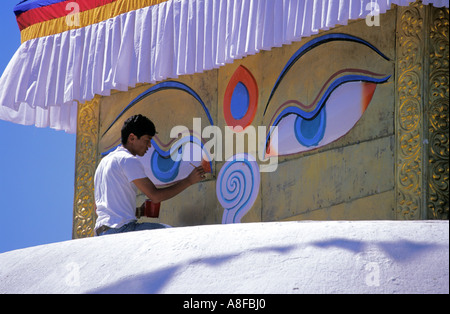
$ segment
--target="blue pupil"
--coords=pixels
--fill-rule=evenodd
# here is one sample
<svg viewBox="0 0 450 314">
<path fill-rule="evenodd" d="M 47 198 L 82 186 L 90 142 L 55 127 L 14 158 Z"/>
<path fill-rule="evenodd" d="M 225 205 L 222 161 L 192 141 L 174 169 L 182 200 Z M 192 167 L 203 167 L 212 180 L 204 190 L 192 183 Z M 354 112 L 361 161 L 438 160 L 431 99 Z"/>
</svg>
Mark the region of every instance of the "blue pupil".
<svg viewBox="0 0 450 314">
<path fill-rule="evenodd" d="M 307 147 L 317 146 L 322 139 L 325 133 L 326 125 L 326 112 L 325 108 L 322 108 L 315 118 L 308 120 L 298 116 L 295 122 L 295 133 L 296 137 L 300 144 Z"/>
</svg>

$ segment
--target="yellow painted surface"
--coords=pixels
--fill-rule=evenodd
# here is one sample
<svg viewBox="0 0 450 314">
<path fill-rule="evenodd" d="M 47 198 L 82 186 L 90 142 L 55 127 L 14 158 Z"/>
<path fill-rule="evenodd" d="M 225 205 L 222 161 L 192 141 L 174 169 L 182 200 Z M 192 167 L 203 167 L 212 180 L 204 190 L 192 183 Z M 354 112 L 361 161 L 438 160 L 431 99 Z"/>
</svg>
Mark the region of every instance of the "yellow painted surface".
<svg viewBox="0 0 450 314">
<path fill-rule="evenodd" d="M 296 160 L 291 160 L 279 164 L 277 172 L 263 175 L 262 191 L 264 207 L 263 221 L 283 220 L 293 216 L 305 215 L 309 217 L 310 212 L 314 212 L 313 218 L 321 211 L 325 211 L 335 206 L 360 200 L 358 204 L 363 204 L 362 199 L 383 193 L 393 194 L 388 198 L 393 200 L 394 187 L 393 142 L 390 136 L 373 141 L 369 141 L 312 155 Z M 386 219 L 392 218 L 392 212 L 393 202 L 387 206 L 379 206 L 376 216 Z M 352 216 L 344 215 L 345 211 L 340 216 L 338 211 L 332 213 L 335 219 L 350 219 L 357 217 L 362 220 L 364 216 L 352 211 Z M 369 207 L 375 207 L 380 204 L 374 204 Z"/>
<path fill-rule="evenodd" d="M 392 78 L 387 83 L 379 85 L 367 110 L 352 130 L 340 139 L 324 147 L 295 155 L 280 157 L 277 171 L 272 173 L 261 173 L 261 186 L 255 204 L 241 222 L 285 220 L 322 219 L 394 219 L 393 209 L 395 202 L 394 151 L 395 147 L 394 122 L 395 87 Z M 385 60 L 368 48 L 354 43 L 338 42 L 322 45 L 312 54 L 306 54 L 286 76 L 270 102 L 266 115 L 262 115 L 270 93 L 283 67 L 293 54 L 313 36 L 301 42 L 267 51 L 238 60 L 219 69 L 173 79 L 191 87 L 202 99 L 210 111 L 215 124 L 225 133 L 225 121 L 223 113 L 223 100 L 228 81 L 241 64 L 249 70 L 257 82 L 259 93 L 258 110 L 252 124 L 256 129 L 259 125 L 268 127 L 277 105 L 289 99 L 296 99 L 310 104 L 331 74 L 343 68 L 358 68 L 394 76 L 395 61 L 395 10 L 383 15 L 381 27 L 367 27 L 364 20 L 352 23 L 348 26 L 335 28 L 331 31 L 354 35 L 369 41 L 392 60 Z M 100 106 L 100 132 L 99 149 L 100 153 L 119 143 L 120 129 L 125 119 L 134 114 L 141 113 L 153 120 L 163 142 L 170 142 L 169 133 L 174 126 L 182 125 L 192 128 L 192 118 L 202 118 L 202 129 L 209 124 L 197 101 L 187 94 L 179 91 L 163 91 L 148 97 L 130 110 L 105 134 L 106 129 L 114 119 L 132 100 L 153 85 L 142 85 L 126 93 L 120 92 L 102 98 Z M 223 210 L 216 197 L 216 178 L 225 160 L 229 157 L 224 154 L 222 160 L 213 162 L 213 176 L 206 181 L 190 188 L 171 200 L 162 202 L 160 219 L 146 218 L 142 221 L 158 221 L 176 226 L 221 223 Z M 137 205 L 142 203 L 146 197 L 139 195 Z"/>
</svg>

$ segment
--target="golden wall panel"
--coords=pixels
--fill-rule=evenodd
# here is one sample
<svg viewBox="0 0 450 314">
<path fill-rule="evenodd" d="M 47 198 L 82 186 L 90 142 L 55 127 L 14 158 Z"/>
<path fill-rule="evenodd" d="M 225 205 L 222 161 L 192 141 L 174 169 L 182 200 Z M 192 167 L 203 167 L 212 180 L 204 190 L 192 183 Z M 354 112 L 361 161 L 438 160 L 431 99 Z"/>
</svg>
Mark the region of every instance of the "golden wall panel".
<svg viewBox="0 0 450 314">
<path fill-rule="evenodd" d="M 100 96 L 96 96 L 92 101 L 78 105 L 78 110 L 76 148 L 75 184 L 74 199 L 73 232 L 72 238 L 81 238 L 93 236 L 96 216 L 95 210 L 94 187 L 94 176 L 97 163 L 98 138 L 99 126 L 99 108 Z"/>
<path fill-rule="evenodd" d="M 430 8 L 429 38 L 428 53 L 429 58 L 428 75 L 428 101 L 426 110 L 428 121 L 428 130 L 428 150 L 427 209 L 427 218 L 432 219 L 449 219 L 449 8 Z"/>
<path fill-rule="evenodd" d="M 425 6 L 419 1 L 410 6 L 398 8 L 397 42 L 397 93 L 396 116 L 397 149 L 396 174 L 397 219 L 448 219 L 449 205 L 449 187 L 448 183 L 449 175 L 448 159 L 449 153 L 449 125 L 448 106 L 449 100 L 448 85 L 449 81 L 448 66 L 449 50 L 448 23 L 448 9 Z"/>
<path fill-rule="evenodd" d="M 423 184 L 422 180 L 423 168 L 423 88 L 424 20 L 424 6 L 417 3 L 408 7 L 398 7 L 397 44 L 397 101 L 396 108 L 397 166 L 396 172 L 397 184 L 397 218 L 402 219 L 422 219 L 421 211 L 423 198 Z"/>
</svg>

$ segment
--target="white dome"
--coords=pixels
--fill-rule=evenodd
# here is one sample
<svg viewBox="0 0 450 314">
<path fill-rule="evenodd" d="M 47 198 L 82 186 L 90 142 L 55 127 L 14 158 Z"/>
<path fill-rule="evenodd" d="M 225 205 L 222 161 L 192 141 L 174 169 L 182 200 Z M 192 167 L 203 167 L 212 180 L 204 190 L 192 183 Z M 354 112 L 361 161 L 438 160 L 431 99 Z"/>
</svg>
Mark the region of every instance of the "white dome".
<svg viewBox="0 0 450 314">
<path fill-rule="evenodd" d="M 263 294 L 290 293 L 449 293 L 449 221 L 337 221 L 309 222 L 282 222 L 197 226 L 146 231 L 68 241 L 18 250 L 0 254 L 0 293 L 190 293 L 259 293 Z"/>
</svg>

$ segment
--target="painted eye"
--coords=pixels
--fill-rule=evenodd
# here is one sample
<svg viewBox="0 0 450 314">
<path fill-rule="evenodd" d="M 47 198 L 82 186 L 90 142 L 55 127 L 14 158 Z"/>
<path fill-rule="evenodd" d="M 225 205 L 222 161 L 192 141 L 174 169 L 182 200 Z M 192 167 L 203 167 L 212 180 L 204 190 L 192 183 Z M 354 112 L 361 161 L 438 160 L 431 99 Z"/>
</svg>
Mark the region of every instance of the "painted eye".
<svg viewBox="0 0 450 314">
<path fill-rule="evenodd" d="M 202 117 L 206 124 L 215 125 L 208 108 L 198 94 L 190 87 L 182 82 L 174 81 L 164 81 L 153 86 L 140 94 L 127 105 L 117 116 L 106 129 L 102 136 L 102 156 L 106 156 L 120 145 L 120 138 L 112 138 L 111 134 L 116 132 L 119 126 L 130 112 L 138 112 L 151 117 L 156 125 L 164 125 L 166 129 L 170 129 L 170 124 L 180 126 L 188 124 L 193 117 L 199 120 L 199 129 L 201 129 Z M 166 185 L 186 177 L 192 172 L 193 166 L 202 165 L 207 172 L 212 172 L 212 159 L 203 147 L 203 142 L 189 130 L 186 127 L 182 134 L 182 138 L 178 140 L 170 140 L 165 143 L 163 139 L 167 140 L 167 136 L 159 137 L 155 135 L 151 141 L 152 145 L 143 157 L 138 157 L 144 167 L 146 175 L 158 186 Z M 163 95 L 157 97 L 168 97 L 168 104 L 164 104 L 164 110 L 158 110 L 151 99 L 160 93 L 167 93 Z M 172 113 L 168 121 L 166 114 Z M 167 91 L 172 91 L 168 95 Z"/>
<path fill-rule="evenodd" d="M 266 144 L 266 156 L 278 156 L 294 154 L 314 149 L 328 144 L 338 139 L 348 133 L 355 125 L 361 117 L 367 108 L 372 98 L 376 88 L 376 84 L 387 80 L 390 76 L 380 79 L 376 79 L 368 77 L 359 77 L 360 81 L 352 81 L 355 77 L 347 77 L 349 81 L 341 78 L 339 84 L 327 91 L 317 105 L 313 111 L 306 111 L 306 107 L 297 101 L 292 100 L 285 103 L 278 109 L 271 126 L 278 126 L 272 132 L 268 134 Z"/>
<path fill-rule="evenodd" d="M 182 147 L 180 146 L 179 150 L 172 157 L 169 152 L 165 152 L 155 148 L 151 154 L 150 168 L 152 169 L 152 173 L 157 180 L 163 183 L 168 183 L 175 180 L 179 173 L 181 163 L 182 155 Z"/>
<path fill-rule="evenodd" d="M 269 124 L 270 128 L 266 138 L 266 156 L 273 156 L 294 154 L 318 148 L 334 141 L 348 133 L 355 125 L 364 113 L 372 99 L 377 85 L 387 82 L 390 76 L 370 71 L 368 66 L 390 71 L 389 58 L 373 45 L 365 40 L 351 35 L 339 33 L 321 35 L 309 41 L 298 49 L 291 57 L 285 65 L 277 79 L 268 98 L 263 115 L 264 116 L 271 105 L 270 111 L 274 112 Z M 328 53 L 327 47 L 333 47 L 337 53 L 342 49 L 351 48 L 365 58 L 349 58 L 336 62 L 327 58 L 311 65 L 311 51 Z M 310 99 L 310 103 L 305 104 L 295 99 L 295 97 Z M 367 60 L 370 54 L 374 64 L 368 65 Z M 328 78 L 324 77 L 323 73 L 331 73 Z M 291 88 L 295 82 L 297 83 L 296 88 Z M 296 65 L 303 63 L 306 67 Z M 279 107 L 274 107 L 277 102 Z"/>
<path fill-rule="evenodd" d="M 212 169 L 211 158 L 205 150 L 202 142 L 196 137 L 191 135 L 184 137 L 172 144 L 164 145 L 152 140 L 152 146 L 140 160 L 143 163 L 146 174 L 155 185 L 162 186 L 169 184 L 187 177 L 192 171 L 194 166 L 202 165 L 207 168 Z"/>
</svg>

